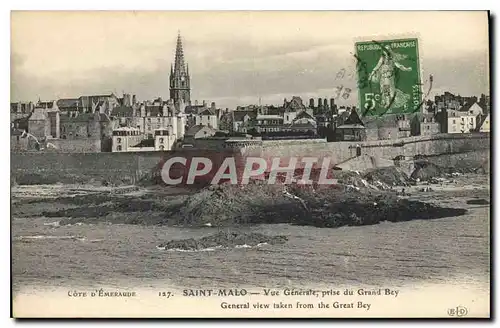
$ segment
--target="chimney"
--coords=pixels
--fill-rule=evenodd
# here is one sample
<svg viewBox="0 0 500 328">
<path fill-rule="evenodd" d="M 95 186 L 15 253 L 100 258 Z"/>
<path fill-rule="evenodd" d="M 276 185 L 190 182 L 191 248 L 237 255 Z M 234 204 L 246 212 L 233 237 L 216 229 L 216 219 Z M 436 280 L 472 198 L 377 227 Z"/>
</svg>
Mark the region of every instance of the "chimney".
<svg viewBox="0 0 500 328">
<path fill-rule="evenodd" d="M 198 106 L 198 100 L 195 100 L 195 106 Z"/>
<path fill-rule="evenodd" d="M 137 100 L 136 97 L 136 95 L 133 95 L 132 98 L 132 105 L 135 105 Z"/>
<path fill-rule="evenodd" d="M 211 102 L 211 109 L 215 110 L 216 106 L 215 102 Z"/>
<path fill-rule="evenodd" d="M 204 108 L 207 107 L 207 104 L 205 100 L 203 100 L 203 104 L 202 102 Z"/>
<path fill-rule="evenodd" d="M 323 106 L 322 98 L 318 98 L 318 108 L 322 108 Z"/>
<path fill-rule="evenodd" d="M 315 99 L 311 98 L 309 100 L 309 106 L 310 108 L 314 108 L 314 100 Z"/>
<path fill-rule="evenodd" d="M 324 109 L 328 109 L 328 102 L 326 97 L 324 100 L 324 106 L 323 104 Z"/>
<path fill-rule="evenodd" d="M 335 99 L 334 98 L 330 98 L 330 109 L 332 109 L 332 111 L 335 105 Z"/>
</svg>

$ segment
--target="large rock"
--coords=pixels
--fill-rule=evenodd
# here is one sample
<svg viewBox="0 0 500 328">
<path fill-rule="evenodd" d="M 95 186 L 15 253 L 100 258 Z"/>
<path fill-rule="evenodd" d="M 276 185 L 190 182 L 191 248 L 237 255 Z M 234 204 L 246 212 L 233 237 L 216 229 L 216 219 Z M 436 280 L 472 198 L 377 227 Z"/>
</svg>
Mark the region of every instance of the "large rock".
<svg viewBox="0 0 500 328">
<path fill-rule="evenodd" d="M 415 161 L 415 169 L 411 175 L 411 179 L 415 180 L 419 179 L 421 181 L 427 181 L 433 178 L 440 177 L 444 175 L 443 169 L 437 165 L 430 162 L 424 161 Z"/>
<path fill-rule="evenodd" d="M 228 248 L 245 245 L 250 246 L 256 246 L 263 243 L 272 244 L 284 244 L 289 239 L 285 236 L 269 236 L 258 233 L 247 233 L 225 232 L 222 231 L 212 235 L 198 239 L 191 238 L 182 240 L 173 240 L 158 246 L 159 248 L 163 248 L 167 250 L 171 249 L 192 250 L 200 250 L 209 248 L 220 247 Z"/>
</svg>

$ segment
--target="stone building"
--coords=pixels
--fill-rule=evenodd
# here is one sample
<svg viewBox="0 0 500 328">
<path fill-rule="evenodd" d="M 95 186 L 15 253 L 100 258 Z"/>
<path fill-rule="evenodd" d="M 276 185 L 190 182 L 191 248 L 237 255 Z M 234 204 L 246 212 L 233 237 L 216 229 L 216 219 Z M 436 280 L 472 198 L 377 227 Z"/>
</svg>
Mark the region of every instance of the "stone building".
<svg viewBox="0 0 500 328">
<path fill-rule="evenodd" d="M 61 116 L 61 129 L 60 136 L 62 139 L 75 140 L 89 139 L 96 140 L 100 140 L 107 137 L 110 137 L 113 127 L 112 123 L 107 116 L 99 112 L 91 113 L 80 113 L 76 112 Z"/>
<path fill-rule="evenodd" d="M 157 151 L 167 151 L 172 150 L 175 144 L 176 140 L 176 135 L 172 133 L 172 129 L 162 128 L 154 131 L 154 150 Z"/>
<path fill-rule="evenodd" d="M 52 101 L 44 102 L 39 101 L 35 106 L 31 115 L 28 120 L 28 132 L 32 135 L 37 138 L 59 138 L 60 128 L 60 119 L 59 110 L 57 106 L 56 101 Z"/>
<path fill-rule="evenodd" d="M 13 122 L 16 120 L 18 120 L 26 118 L 33 112 L 35 105 L 34 103 L 30 102 L 16 102 L 10 104 L 10 121 Z"/>
<path fill-rule="evenodd" d="M 213 128 L 217 130 L 219 125 L 218 123 L 219 121 L 218 112 L 215 106 L 215 102 L 212 102 L 210 108 L 207 108 L 195 115 L 195 125 L 199 125 L 208 126 Z"/>
<path fill-rule="evenodd" d="M 411 136 L 411 132 L 410 115 L 400 114 L 386 114 L 388 115 L 376 116 L 368 116 L 363 119 L 364 125 L 366 129 L 366 136 L 367 140 L 391 140 L 409 137 Z"/>
<path fill-rule="evenodd" d="M 366 130 L 365 126 L 363 122 L 360 118 L 356 110 L 352 110 L 348 117 L 343 121 L 341 125 L 337 126 L 335 130 L 335 141 L 362 141 L 366 140 Z"/>
<path fill-rule="evenodd" d="M 236 110 L 231 112 L 231 119 L 232 127 L 231 131 L 234 132 L 239 132 L 246 133 L 248 129 L 252 127 L 251 123 L 257 116 L 257 111 L 249 110 Z"/>
<path fill-rule="evenodd" d="M 447 91 L 444 94 L 435 96 L 434 102 L 436 107 L 436 111 L 438 112 L 442 110 L 459 110 L 463 106 L 468 103 L 472 103 L 478 100 L 476 96 L 464 97 L 459 95 L 455 95 Z"/>
<path fill-rule="evenodd" d="M 99 95 L 81 96 L 78 98 L 62 98 L 56 101 L 61 114 L 64 115 L 75 115 L 75 113 L 90 113 L 99 112 L 105 114 L 109 116 L 112 109 L 122 104 L 124 98 L 117 98 L 113 93 L 105 95 Z M 123 97 L 128 97 L 125 93 Z"/>
<path fill-rule="evenodd" d="M 477 129 L 476 127 L 477 132 L 487 133 L 491 132 L 490 127 L 490 115 L 489 113 L 486 115 L 482 115 L 477 123 Z"/>
<path fill-rule="evenodd" d="M 284 117 L 280 115 L 257 115 L 253 127 L 256 132 L 260 134 L 270 132 L 279 132 L 283 130 L 284 122 Z"/>
<path fill-rule="evenodd" d="M 476 129 L 476 121 L 478 117 L 477 115 L 471 114 L 467 112 L 451 110 L 446 111 L 447 117 L 445 122 L 447 125 L 447 133 L 455 134 L 458 133 L 470 133 Z"/>
<path fill-rule="evenodd" d="M 112 152 L 124 152 L 133 151 L 129 148 L 139 148 L 137 147 L 144 138 L 143 134 L 141 133 L 139 129 L 131 127 L 120 127 L 113 130 L 112 135 Z"/>
<path fill-rule="evenodd" d="M 414 115 L 411 121 L 411 135 L 414 136 L 422 135 L 423 136 L 428 136 L 441 133 L 441 125 L 436 119 L 435 115 L 431 113 L 427 113 L 423 114 L 419 113 Z"/>
<path fill-rule="evenodd" d="M 472 115 L 478 116 L 479 115 L 483 115 L 485 111 L 477 102 L 473 101 L 474 102 L 469 102 L 465 104 L 458 109 L 460 112 L 464 112 L 469 114 Z"/>
</svg>

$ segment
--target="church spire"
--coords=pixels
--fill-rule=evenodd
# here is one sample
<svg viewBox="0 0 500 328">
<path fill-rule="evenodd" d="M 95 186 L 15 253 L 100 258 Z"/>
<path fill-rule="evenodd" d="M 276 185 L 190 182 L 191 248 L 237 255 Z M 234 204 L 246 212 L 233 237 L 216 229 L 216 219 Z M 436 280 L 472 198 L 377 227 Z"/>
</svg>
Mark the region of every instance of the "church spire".
<svg viewBox="0 0 500 328">
<path fill-rule="evenodd" d="M 180 36 L 180 31 L 178 31 L 177 43 L 176 47 L 175 62 L 175 72 L 178 73 L 185 73 L 185 65 L 183 48 L 181 34 Z"/>
<path fill-rule="evenodd" d="M 187 64 L 185 62 L 182 40 L 181 36 L 180 31 L 178 32 L 175 55 L 175 60 L 172 68 L 171 65 L 170 80 L 170 97 L 177 105 L 182 100 L 186 104 L 190 104 L 190 78 Z"/>
</svg>

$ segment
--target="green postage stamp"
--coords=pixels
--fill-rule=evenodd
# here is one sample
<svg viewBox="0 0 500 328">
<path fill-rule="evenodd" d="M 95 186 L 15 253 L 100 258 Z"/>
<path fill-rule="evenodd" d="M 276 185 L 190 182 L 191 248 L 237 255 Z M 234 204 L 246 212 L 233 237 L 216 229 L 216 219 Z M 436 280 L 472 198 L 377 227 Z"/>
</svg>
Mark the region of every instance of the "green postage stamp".
<svg viewBox="0 0 500 328">
<path fill-rule="evenodd" d="M 357 64 L 357 79 L 361 112 L 365 116 L 373 116 L 387 114 L 400 114 L 411 113 L 419 111 L 422 97 L 420 75 L 418 44 L 418 39 L 414 38 L 403 39 L 359 42 L 355 44 Z"/>
</svg>

